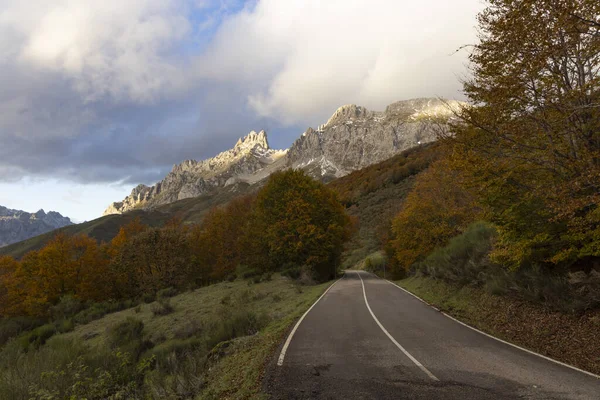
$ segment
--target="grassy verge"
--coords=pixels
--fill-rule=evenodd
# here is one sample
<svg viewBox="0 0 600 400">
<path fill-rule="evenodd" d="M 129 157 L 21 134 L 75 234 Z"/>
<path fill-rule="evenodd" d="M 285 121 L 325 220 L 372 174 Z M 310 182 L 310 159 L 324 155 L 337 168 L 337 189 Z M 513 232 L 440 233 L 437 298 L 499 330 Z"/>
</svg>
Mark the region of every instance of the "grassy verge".
<svg viewBox="0 0 600 400">
<path fill-rule="evenodd" d="M 118 398 L 144 399 L 163 398 L 235 399 L 262 398 L 261 389 L 264 367 L 292 323 L 313 303 L 330 283 L 312 286 L 299 286 L 289 279 L 275 275 L 271 278 L 258 283 L 244 280 L 221 283 L 109 314 L 99 319 L 77 327 L 71 332 L 55 335 L 37 348 L 24 349 L 16 339 L 9 341 L 0 351 L 0 399 L 53 399 L 85 397 L 89 399 Z"/>
<path fill-rule="evenodd" d="M 550 310 L 542 306 L 507 296 L 497 296 L 489 294 L 483 289 L 468 287 L 457 287 L 439 280 L 421 277 L 412 277 L 396 282 L 397 284 L 458 319 L 494 336 L 596 374 L 600 374 L 600 343 L 597 336 L 600 331 L 600 310 L 591 311 L 578 315 L 567 314 Z"/>
</svg>

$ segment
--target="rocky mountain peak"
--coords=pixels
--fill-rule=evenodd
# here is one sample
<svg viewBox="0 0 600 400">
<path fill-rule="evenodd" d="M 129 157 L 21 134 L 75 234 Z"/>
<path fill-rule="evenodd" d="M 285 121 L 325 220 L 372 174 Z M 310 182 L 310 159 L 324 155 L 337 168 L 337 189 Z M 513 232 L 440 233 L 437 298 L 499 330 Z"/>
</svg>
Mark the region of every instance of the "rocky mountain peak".
<svg viewBox="0 0 600 400">
<path fill-rule="evenodd" d="M 40 219 L 42 219 L 47 216 L 46 215 L 45 211 L 42 208 L 35 213 L 34 214 L 35 218 Z"/>
<path fill-rule="evenodd" d="M 352 104 L 339 107 L 329 119 L 325 126 L 329 126 L 340 122 L 344 122 L 350 120 L 366 118 L 371 114 L 366 108 Z"/>
<path fill-rule="evenodd" d="M 174 166 L 170 173 L 162 180 L 153 186 L 139 185 L 122 201 L 113 203 L 105 210 L 104 215 L 126 212 L 139 207 L 147 208 L 205 194 L 226 186 L 231 186 L 239 182 L 253 182 L 260 177 L 260 173 L 283 157 L 287 152 L 271 149 L 268 142 L 267 133 L 262 130 L 258 132 L 253 131 L 239 139 L 233 148 L 222 152 L 211 158 L 199 161 L 193 160 L 187 160 Z"/>
<path fill-rule="evenodd" d="M 427 98 L 402 101 L 391 104 L 383 111 L 372 111 L 354 104 L 344 105 L 336 110 L 326 124 L 320 125 L 315 129 L 309 128 L 285 151 L 270 149 L 266 131 L 253 131 L 238 140 L 234 147 L 203 161 L 188 160 L 174 166 L 173 170 L 161 181 L 151 187 L 140 185 L 122 201 L 114 203 L 106 209 L 105 214 L 120 213 L 141 207 L 148 208 L 214 192 L 220 189 L 234 190 L 237 183 L 252 184 L 263 181 L 273 172 L 288 168 L 302 169 L 315 178 L 327 181 L 386 159 L 406 149 L 436 140 L 437 132 L 433 127 L 439 125 L 439 119 L 432 121 L 431 117 L 451 118 L 452 114 L 446 105 L 456 103 Z"/>
<path fill-rule="evenodd" d="M 29 213 L 24 211 L 9 209 L 0 205 L 0 247 L 17 242 L 72 224 L 68 217 L 63 217 L 59 212 L 50 211 L 47 213 L 42 209 L 34 213 Z"/>
<path fill-rule="evenodd" d="M 234 147 L 235 150 L 240 150 L 251 149 L 257 146 L 263 147 L 263 149 L 268 150 L 270 149 L 268 141 L 267 134 L 263 129 L 259 132 L 251 131 L 249 134 L 243 137 L 238 140 Z"/>
</svg>

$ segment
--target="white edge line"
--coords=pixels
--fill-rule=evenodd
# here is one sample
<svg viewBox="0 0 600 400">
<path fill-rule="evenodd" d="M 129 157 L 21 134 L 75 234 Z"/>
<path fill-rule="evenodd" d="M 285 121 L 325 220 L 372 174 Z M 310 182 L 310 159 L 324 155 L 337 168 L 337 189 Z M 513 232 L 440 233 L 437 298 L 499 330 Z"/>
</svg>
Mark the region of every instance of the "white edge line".
<svg viewBox="0 0 600 400">
<path fill-rule="evenodd" d="M 549 357 L 538 353 L 501 339 L 482 331 L 459 320 L 451 316 L 446 313 L 441 311 L 424 300 L 407 290 L 401 287 L 395 283 L 385 279 L 389 283 L 395 286 L 405 292 L 414 297 L 423 303 L 436 310 L 439 311 L 446 317 L 470 329 L 488 337 L 495 340 L 523 351 L 560 365 L 585 374 L 600 380 L 600 376 L 585 370 L 576 367 L 562 362 Z"/>
<path fill-rule="evenodd" d="M 434 381 L 439 381 L 439 379 L 434 375 L 415 358 L 401 345 L 396 341 L 394 337 L 390 334 L 380 322 L 375 315 L 369 305 L 366 294 L 365 285 L 360 272 L 357 272 L 361 281 L 365 303 L 371 315 L 375 321 L 381 329 L 387 336 L 407 357 L 418 367 Z"/>
<path fill-rule="evenodd" d="M 345 275 L 339 279 L 329 286 L 325 291 L 312 305 L 302 316 L 298 321 L 289 335 L 281 351 L 280 355 L 278 359 L 277 366 L 282 366 L 284 361 L 285 356 L 288 348 L 296 331 L 299 327 L 303 320 L 312 309 L 328 292 L 332 287 L 342 279 L 343 279 Z"/>
</svg>

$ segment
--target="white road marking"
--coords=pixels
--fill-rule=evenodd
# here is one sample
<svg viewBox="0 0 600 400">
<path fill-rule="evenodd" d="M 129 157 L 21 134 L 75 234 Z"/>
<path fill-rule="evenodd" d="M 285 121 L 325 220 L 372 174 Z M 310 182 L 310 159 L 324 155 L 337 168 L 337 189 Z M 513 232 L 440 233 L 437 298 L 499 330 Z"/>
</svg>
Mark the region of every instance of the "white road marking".
<svg viewBox="0 0 600 400">
<path fill-rule="evenodd" d="M 357 272 L 361 281 L 365 303 L 371 315 L 375 321 L 381 329 L 388 337 L 408 358 L 418 367 L 434 381 L 439 381 L 439 379 L 434 375 L 415 358 L 402 346 L 401 346 L 379 321 L 371 309 L 367 299 L 365 287 L 364 282 L 361 276 L 360 272 Z"/>
<path fill-rule="evenodd" d="M 332 287 L 344 277 L 342 277 L 332 284 L 327 289 L 313 304 L 302 316 L 298 321 L 289 335 L 281 351 L 277 364 L 278 366 L 282 366 L 284 361 L 285 356 L 288 348 L 296 331 L 306 316 L 312 309 L 328 292 Z"/>
<path fill-rule="evenodd" d="M 527 349 L 493 336 L 467 324 L 443 312 L 440 313 L 450 319 L 470 329 L 488 337 L 495 340 L 523 351 L 542 358 L 546 360 L 560 365 L 585 374 L 591 376 L 595 378 L 600 379 L 600 375 L 597 375 L 551 358 Z M 414 297 L 423 303 L 433 308 L 438 311 L 440 310 L 414 294 L 407 290 L 401 287 L 393 282 L 386 280 L 389 283 L 395 286 L 410 295 Z"/>
</svg>

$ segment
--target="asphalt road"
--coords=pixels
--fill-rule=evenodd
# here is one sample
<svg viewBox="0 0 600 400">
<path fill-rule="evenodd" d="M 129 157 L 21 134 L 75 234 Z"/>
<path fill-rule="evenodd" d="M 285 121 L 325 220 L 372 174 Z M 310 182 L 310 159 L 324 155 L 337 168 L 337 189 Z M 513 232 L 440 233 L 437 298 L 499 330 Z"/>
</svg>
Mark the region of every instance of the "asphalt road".
<svg viewBox="0 0 600 400">
<path fill-rule="evenodd" d="M 298 327 L 285 350 L 284 358 L 279 353 L 266 373 L 265 390 L 275 399 L 500 399 L 600 399 L 600 379 L 552 362 L 495 340 L 455 322 L 392 284 L 366 272 L 348 271 L 312 308 Z"/>
</svg>

